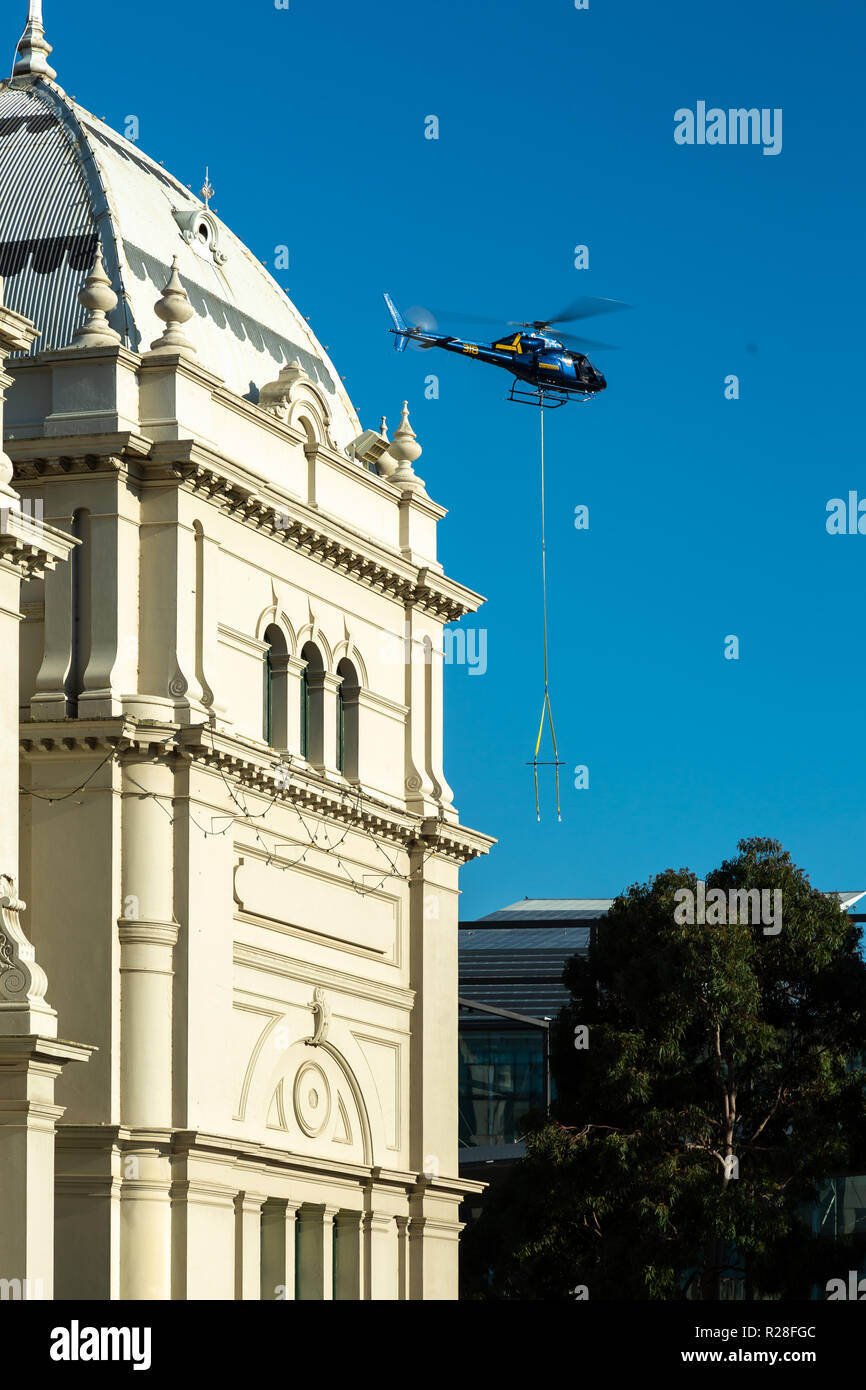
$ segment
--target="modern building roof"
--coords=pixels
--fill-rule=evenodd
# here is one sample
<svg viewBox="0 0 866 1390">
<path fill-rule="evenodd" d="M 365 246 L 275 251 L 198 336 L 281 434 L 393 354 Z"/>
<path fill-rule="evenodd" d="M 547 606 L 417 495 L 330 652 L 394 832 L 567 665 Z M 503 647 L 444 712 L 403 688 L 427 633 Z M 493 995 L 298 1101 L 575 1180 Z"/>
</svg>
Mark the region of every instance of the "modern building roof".
<svg viewBox="0 0 866 1390">
<path fill-rule="evenodd" d="M 606 915 L 614 900 L 610 898 L 536 899 L 527 898 L 472 921 L 461 922 L 458 937 L 459 959 L 459 994 L 462 999 L 539 1018 L 556 1015 L 569 999 L 569 993 L 562 981 L 563 968 L 573 955 L 588 950 L 591 924 Z M 866 890 L 828 892 L 846 912 L 866 895 Z M 485 1015 L 465 1012 L 462 1020 L 485 1026 Z M 488 1016 L 486 1026 L 492 1026 Z"/>
<path fill-rule="evenodd" d="M 0 274 L 5 280 L 5 304 L 34 321 L 41 333 L 32 350 L 67 347 L 86 314 L 77 297 L 100 242 L 104 264 L 119 302 L 108 318 L 126 348 L 146 352 L 165 328 L 153 309 L 168 281 L 175 255 L 181 282 L 196 313 L 185 329 L 202 366 L 221 378 L 235 392 L 256 402 L 260 388 L 276 379 L 284 365 L 296 359 L 329 398 L 334 443 L 343 449 L 361 434 L 360 422 L 331 362 L 304 319 L 263 265 L 213 212 L 207 187 L 204 201 L 130 141 L 67 96 L 46 61 L 51 50 L 42 37 L 41 6 L 34 6 L 13 78 L 0 84 Z"/>
<path fill-rule="evenodd" d="M 539 1018 L 556 1015 L 570 997 L 561 977 L 566 963 L 573 956 L 588 949 L 591 923 L 606 914 L 613 899 L 525 899 L 475 921 L 459 924 L 459 994 L 462 999 Z M 483 1025 L 484 1014 L 463 1015 Z"/>
<path fill-rule="evenodd" d="M 866 897 L 866 890 L 854 890 L 850 891 L 838 891 L 828 895 L 837 897 L 841 906 L 844 911 L 848 911 L 863 898 Z"/>
<path fill-rule="evenodd" d="M 613 898 L 574 898 L 534 899 L 526 898 L 480 918 L 480 923 L 502 922 L 518 925 L 528 921 L 537 922 L 574 921 L 595 919 L 604 914 L 611 908 Z"/>
</svg>

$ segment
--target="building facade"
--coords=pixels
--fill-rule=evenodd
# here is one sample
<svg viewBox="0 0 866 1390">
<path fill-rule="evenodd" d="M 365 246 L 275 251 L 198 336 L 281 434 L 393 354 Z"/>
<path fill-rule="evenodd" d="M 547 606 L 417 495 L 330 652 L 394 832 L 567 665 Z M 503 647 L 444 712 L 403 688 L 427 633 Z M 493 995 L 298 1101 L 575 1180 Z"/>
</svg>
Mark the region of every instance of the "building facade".
<svg viewBox="0 0 866 1390">
<path fill-rule="evenodd" d="M 404 407 L 398 430 L 364 430 L 330 360 L 284 292 L 203 200 L 64 93 L 51 66 L 39 4 L 33 4 L 13 77 L 0 85 L 0 266 L 8 306 L 40 335 L 8 357 L 5 444 L 23 505 L 65 544 L 70 557 L 21 586 L 19 897 L 62 1036 L 96 1049 L 86 1063 L 67 1066 L 57 1085 L 55 1296 L 94 1299 L 454 1299 L 461 1199 L 477 1185 L 459 1178 L 457 1154 L 457 903 L 459 867 L 492 843 L 461 824 L 443 769 L 443 625 L 478 607 L 480 597 L 446 576 L 435 552 L 440 508 L 413 468 L 421 452 Z"/>
<path fill-rule="evenodd" d="M 459 1158 L 461 1174 L 491 1183 L 497 1170 L 525 1156 L 526 1117 L 549 1109 L 553 1088 L 550 1074 L 549 1029 L 571 997 L 563 981 L 563 970 L 573 955 L 586 953 L 594 926 L 608 913 L 612 899 L 525 899 L 473 921 L 461 920 L 459 930 Z M 477 1213 L 483 1205 L 479 1197 L 472 1209 Z"/>
</svg>

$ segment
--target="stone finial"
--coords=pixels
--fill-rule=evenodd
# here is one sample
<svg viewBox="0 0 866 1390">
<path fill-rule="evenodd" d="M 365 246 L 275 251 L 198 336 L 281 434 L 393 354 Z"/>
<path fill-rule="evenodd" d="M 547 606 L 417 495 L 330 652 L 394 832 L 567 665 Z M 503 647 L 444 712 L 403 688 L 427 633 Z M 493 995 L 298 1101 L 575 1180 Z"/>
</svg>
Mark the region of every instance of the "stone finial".
<svg viewBox="0 0 866 1390">
<path fill-rule="evenodd" d="M 120 342 L 120 334 L 111 327 L 106 315 L 117 306 L 118 298 L 112 287 L 103 262 L 101 247 L 98 243 L 93 265 L 78 296 L 79 303 L 88 311 L 87 319 L 75 333 L 72 341 L 75 348 L 115 345 Z"/>
<path fill-rule="evenodd" d="M 388 439 L 387 424 L 386 416 L 382 415 L 379 434 L 381 439 L 386 442 L 387 447 L 377 461 L 377 468 L 380 476 L 390 478 L 396 471 L 398 466 L 397 461 L 390 453 L 391 443 Z"/>
<path fill-rule="evenodd" d="M 422 447 L 418 444 L 416 435 L 409 422 L 408 402 L 404 401 L 402 409 L 401 422 L 395 431 L 389 449 L 390 458 L 396 460 L 397 466 L 390 479 L 405 491 L 419 491 L 424 489 L 424 482 L 414 473 L 412 465 L 422 453 Z"/>
<path fill-rule="evenodd" d="M 18 46 L 18 58 L 13 70 L 13 76 L 31 76 L 52 79 L 56 78 L 57 74 L 47 61 L 53 47 L 45 41 L 42 11 L 42 0 L 30 0 L 27 25 L 23 36 Z"/>
<path fill-rule="evenodd" d="M 194 311 L 187 294 L 180 280 L 178 269 L 178 256 L 173 259 L 171 274 L 161 296 L 155 304 L 155 313 L 167 326 L 162 335 L 151 344 L 151 350 L 159 352 L 180 352 L 191 355 L 197 351 L 183 333 L 181 326 L 193 316 Z"/>
</svg>

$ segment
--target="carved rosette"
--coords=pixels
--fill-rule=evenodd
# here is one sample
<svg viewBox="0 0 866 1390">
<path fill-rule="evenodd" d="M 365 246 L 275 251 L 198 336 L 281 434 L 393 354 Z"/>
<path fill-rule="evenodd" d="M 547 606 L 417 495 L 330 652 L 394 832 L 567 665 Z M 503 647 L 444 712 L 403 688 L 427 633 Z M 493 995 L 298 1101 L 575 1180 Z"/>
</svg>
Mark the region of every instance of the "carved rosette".
<svg viewBox="0 0 866 1390">
<path fill-rule="evenodd" d="M 311 1138 L 317 1138 L 326 1127 L 330 1118 L 332 1105 L 330 1084 L 324 1072 L 316 1063 L 306 1062 L 297 1072 L 293 1088 L 293 1102 L 296 1120 L 304 1133 Z"/>
<path fill-rule="evenodd" d="M 19 914 L 25 910 L 26 904 L 17 898 L 14 881 L 8 875 L 0 875 L 0 1004 L 16 1004 L 25 1008 L 44 1009 L 47 986 L 46 974 L 36 961 L 34 948 L 26 937 L 20 924 Z"/>
</svg>

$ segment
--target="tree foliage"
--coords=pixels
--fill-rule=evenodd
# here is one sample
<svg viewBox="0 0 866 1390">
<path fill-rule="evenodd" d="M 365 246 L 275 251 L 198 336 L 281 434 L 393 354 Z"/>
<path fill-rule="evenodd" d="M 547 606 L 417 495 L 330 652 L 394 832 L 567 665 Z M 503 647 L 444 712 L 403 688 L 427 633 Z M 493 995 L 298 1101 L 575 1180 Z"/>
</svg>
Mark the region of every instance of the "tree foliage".
<svg viewBox="0 0 866 1390">
<path fill-rule="evenodd" d="M 863 1251 L 846 1254 L 803 1220 L 803 1211 L 830 1176 L 866 1171 L 866 1110 L 862 1056 L 866 1046 L 866 967 L 859 953 L 861 931 L 832 899 L 815 890 L 776 840 L 741 840 L 737 855 L 706 877 L 706 894 L 720 888 L 732 911 L 706 912 L 722 921 L 682 921 L 683 888 L 698 894 L 697 878 L 687 870 L 669 870 L 622 893 L 596 931 L 587 955 L 573 958 L 564 974 L 573 998 L 554 1029 L 553 1062 L 558 1098 L 553 1119 L 528 1137 L 528 1155 L 491 1194 L 483 1216 L 467 1240 L 467 1288 L 475 1297 L 665 1299 L 720 1296 L 725 1277 L 743 1276 L 750 1297 L 808 1297 L 810 1287 L 855 1266 Z M 781 890 L 781 930 L 768 929 L 731 889 Z M 586 1048 L 575 1047 L 579 1026 L 587 1027 Z"/>
</svg>

